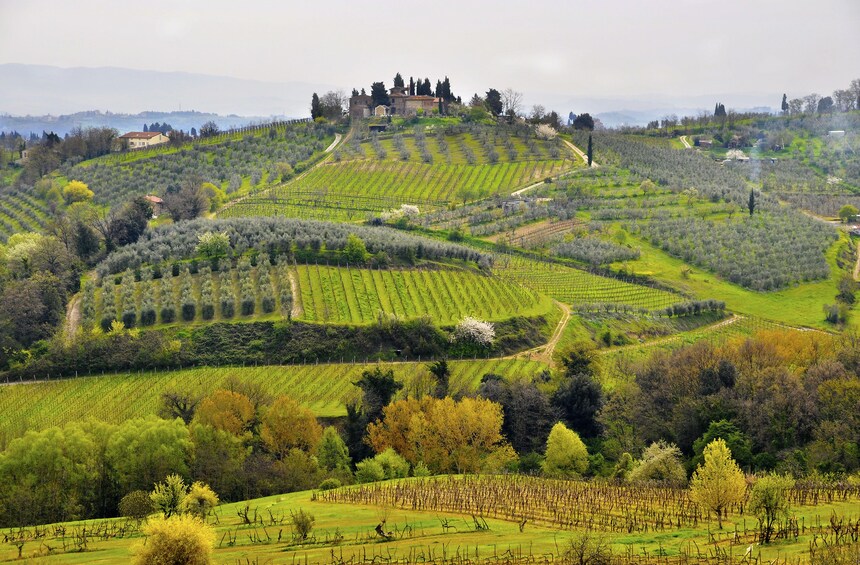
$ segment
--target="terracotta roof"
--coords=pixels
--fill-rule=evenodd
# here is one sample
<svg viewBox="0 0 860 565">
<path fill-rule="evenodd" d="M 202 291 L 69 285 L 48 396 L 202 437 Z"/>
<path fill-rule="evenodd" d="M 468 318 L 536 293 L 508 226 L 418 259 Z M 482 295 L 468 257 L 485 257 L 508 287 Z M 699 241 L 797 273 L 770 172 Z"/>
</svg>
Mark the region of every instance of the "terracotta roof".
<svg viewBox="0 0 860 565">
<path fill-rule="evenodd" d="M 147 195 L 143 198 L 148 201 L 153 203 L 162 204 L 163 200 L 160 198 L 156 196 L 152 195 Z"/>
<path fill-rule="evenodd" d="M 157 136 L 162 134 L 159 132 L 129 132 L 119 137 L 122 139 L 150 139 Z"/>
</svg>

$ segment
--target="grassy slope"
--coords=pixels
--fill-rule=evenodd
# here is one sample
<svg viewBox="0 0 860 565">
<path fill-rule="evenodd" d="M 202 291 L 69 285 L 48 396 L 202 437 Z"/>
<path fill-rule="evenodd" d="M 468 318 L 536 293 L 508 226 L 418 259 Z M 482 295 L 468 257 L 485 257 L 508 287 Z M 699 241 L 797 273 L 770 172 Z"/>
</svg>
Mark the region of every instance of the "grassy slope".
<svg viewBox="0 0 860 565">
<path fill-rule="evenodd" d="M 359 392 L 352 384 L 364 370 L 373 369 L 377 364 L 354 363 L 283 366 L 237 367 L 206 367 L 173 371 L 116 374 L 32 383 L 0 385 L 0 447 L 10 438 L 20 436 L 27 430 L 37 430 L 91 417 L 115 423 L 157 412 L 162 392 L 169 390 L 181 390 L 192 394 L 205 395 L 222 386 L 229 378 L 256 383 L 273 396 L 288 394 L 311 409 L 320 417 L 336 417 L 345 415 L 347 402 L 358 398 Z M 468 361 L 451 361 L 450 387 L 451 392 L 474 390 L 484 375 L 491 372 L 510 378 L 531 378 L 547 368 L 543 363 L 521 359 L 492 359 Z M 396 377 L 406 384 L 402 394 L 416 394 L 430 389 L 431 378 L 425 362 L 381 363 L 383 369 L 392 369 Z"/>
<path fill-rule="evenodd" d="M 255 510 L 266 519 L 267 525 L 243 526 L 236 512 L 245 507 L 246 503 L 225 504 L 217 509 L 219 520 L 215 526 L 214 563 L 332 563 L 336 558 L 348 562 L 369 562 L 373 557 L 418 560 L 420 554 L 424 562 L 441 561 L 443 554 L 449 560 L 455 555 L 490 560 L 510 552 L 511 557 L 531 555 L 558 557 L 567 547 L 575 532 L 528 524 L 521 532 L 517 523 L 487 518 L 488 530 L 476 531 L 471 514 L 442 513 L 382 508 L 378 506 L 330 503 L 312 499 L 312 493 L 307 491 L 247 501 L 252 515 Z M 718 533 L 714 524 L 703 522 L 696 528 L 669 529 L 658 533 L 604 534 L 615 555 L 624 556 L 629 550 L 638 555 L 664 553 L 669 556 L 678 555 L 684 548 L 697 546 L 706 554 L 720 549 L 736 557 L 743 556 L 749 541 L 745 538 L 732 545 L 726 540 L 733 535 L 735 526 L 755 530 L 755 518 L 734 515 L 725 520 L 723 532 Z M 128 563 L 136 545 L 142 542 L 141 534 L 105 539 L 92 537 L 85 553 L 62 553 L 62 541 L 52 537 L 57 529 L 49 528 L 50 536 L 24 545 L 23 556 L 38 559 L 38 563 L 95 564 Z M 813 536 L 806 530 L 795 540 L 778 540 L 768 546 L 755 545 L 753 557 L 768 561 L 777 557 L 797 559 L 808 563 L 808 545 Z M 807 526 L 826 522 L 831 513 L 857 519 L 857 499 L 794 508 L 793 514 Z M 310 513 L 316 518 L 313 533 L 317 543 L 294 544 L 290 540 L 290 513 L 300 509 Z M 411 533 L 396 535 L 393 541 L 382 541 L 373 530 L 385 518 L 387 530 L 401 532 L 411 528 Z M 0 561 L 15 560 L 18 550 L 9 543 L 0 546 Z M 709 528 L 721 540 L 717 546 L 709 542 Z M 68 533 L 81 527 L 83 523 L 65 524 Z M 45 545 L 58 549 L 60 553 L 48 556 Z M 253 535 L 272 540 L 254 543 L 249 539 Z M 452 527 L 446 531 L 441 527 L 444 517 Z M 235 536 L 235 545 L 225 542 L 228 535 Z M 343 536 L 339 543 L 332 541 L 336 534 Z M 270 512 L 276 524 L 269 523 Z"/>
</svg>

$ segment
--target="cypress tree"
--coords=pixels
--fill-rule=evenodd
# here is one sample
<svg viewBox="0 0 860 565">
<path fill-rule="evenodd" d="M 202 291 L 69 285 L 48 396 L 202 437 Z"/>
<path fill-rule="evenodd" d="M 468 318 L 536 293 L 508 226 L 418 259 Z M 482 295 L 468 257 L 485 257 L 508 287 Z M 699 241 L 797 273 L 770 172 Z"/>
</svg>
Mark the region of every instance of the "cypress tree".
<svg viewBox="0 0 860 565">
<path fill-rule="evenodd" d="M 748 207 L 750 216 L 751 218 L 753 214 L 756 206 L 756 203 L 754 189 L 751 189 L 748 203 Z"/>
<path fill-rule="evenodd" d="M 592 136 L 593 135 L 589 134 L 587 149 L 587 163 L 590 168 L 592 165 L 593 155 L 593 151 Z"/>
<path fill-rule="evenodd" d="M 311 118 L 315 120 L 317 118 L 322 116 L 322 110 L 319 97 L 315 91 L 312 96 L 311 109 Z"/>
</svg>

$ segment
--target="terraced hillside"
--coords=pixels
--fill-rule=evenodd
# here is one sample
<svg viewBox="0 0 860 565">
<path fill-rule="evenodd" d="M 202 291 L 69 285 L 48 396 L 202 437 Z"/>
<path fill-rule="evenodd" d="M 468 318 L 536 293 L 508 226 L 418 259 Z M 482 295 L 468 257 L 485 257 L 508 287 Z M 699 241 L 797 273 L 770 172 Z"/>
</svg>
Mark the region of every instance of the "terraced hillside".
<svg viewBox="0 0 860 565">
<path fill-rule="evenodd" d="M 37 232 L 41 231 L 46 225 L 49 212 L 45 205 L 32 195 L 30 191 L 13 189 L 0 192 L 0 243 L 5 242 L 12 235 L 16 233 Z"/>
<path fill-rule="evenodd" d="M 548 298 L 515 282 L 460 269 L 444 268 L 424 269 L 376 269 L 294 264 L 269 265 L 268 260 L 259 261 L 255 268 L 243 259 L 235 269 L 224 268 L 218 273 L 205 266 L 194 275 L 188 270 L 154 280 L 152 268 L 144 268 L 139 282 L 130 270 L 121 276 L 105 278 L 100 285 L 86 283 L 82 295 L 82 311 L 86 320 L 108 330 L 114 320 L 121 320 L 127 328 L 141 326 L 158 326 L 167 324 L 291 318 L 316 322 L 363 324 L 376 322 L 381 314 L 392 315 L 403 321 L 428 316 L 435 325 L 452 325 L 465 316 L 494 320 L 546 314 L 552 307 Z"/>
<path fill-rule="evenodd" d="M 340 146 L 329 160 L 290 182 L 274 189 L 267 195 L 243 200 L 225 210 L 223 216 L 278 215 L 347 220 L 364 220 L 369 215 L 407 204 L 415 205 L 424 210 L 439 208 L 453 202 L 470 200 L 495 194 L 506 194 L 578 166 L 576 158 L 561 141 L 537 139 L 530 128 L 509 128 L 460 125 L 431 131 L 418 127 L 383 136 L 373 134 L 361 139 L 361 133 L 354 131 L 350 140 Z"/>
<path fill-rule="evenodd" d="M 511 255 L 501 255 L 496 258 L 494 270 L 502 277 L 511 279 L 558 300 L 576 307 L 591 306 L 605 304 L 619 304 L 641 309 L 656 310 L 686 300 L 682 295 L 665 290 L 625 281 L 620 278 L 605 277 L 560 264 L 544 262 Z"/>
<path fill-rule="evenodd" d="M 106 156 L 81 163 L 63 171 L 67 178 L 84 181 L 94 193 L 96 202 L 113 205 L 135 195 L 151 194 L 162 195 L 169 186 L 177 186 L 190 179 L 213 183 L 229 194 L 249 191 L 277 182 L 313 161 L 334 139 L 334 128 L 308 123 L 273 126 L 243 133 L 226 135 L 176 148 L 166 147 Z"/>
</svg>

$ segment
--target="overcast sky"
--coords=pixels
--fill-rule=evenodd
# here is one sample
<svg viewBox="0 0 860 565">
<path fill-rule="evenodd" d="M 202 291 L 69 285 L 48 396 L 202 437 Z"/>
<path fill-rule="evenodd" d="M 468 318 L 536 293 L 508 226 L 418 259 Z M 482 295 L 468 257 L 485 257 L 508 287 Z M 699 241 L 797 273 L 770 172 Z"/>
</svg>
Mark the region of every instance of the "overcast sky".
<svg viewBox="0 0 860 565">
<path fill-rule="evenodd" d="M 790 98 L 811 93 L 829 94 L 860 75 L 860 0 L 531 0 L 527 2 L 451 0 L 364 2 L 352 0 L 286 1 L 145 0 L 140 2 L 92 0 L 0 0 L 0 63 L 25 63 L 75 67 L 112 66 L 161 71 L 183 71 L 276 82 L 297 81 L 334 85 L 346 90 L 383 79 L 388 87 L 395 72 L 434 78 L 449 75 L 455 93 L 467 98 L 474 92 L 511 87 L 533 100 L 538 93 L 586 97 L 685 96 L 726 93 L 788 93 Z"/>
</svg>

